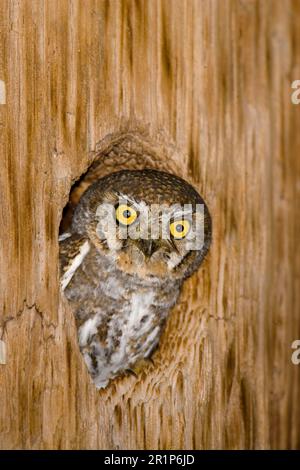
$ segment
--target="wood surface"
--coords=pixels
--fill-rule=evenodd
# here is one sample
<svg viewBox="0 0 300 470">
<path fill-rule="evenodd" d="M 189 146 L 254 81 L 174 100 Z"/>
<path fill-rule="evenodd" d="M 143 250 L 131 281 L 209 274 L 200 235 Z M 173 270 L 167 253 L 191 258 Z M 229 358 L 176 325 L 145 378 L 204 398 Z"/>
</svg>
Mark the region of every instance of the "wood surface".
<svg viewBox="0 0 300 470">
<path fill-rule="evenodd" d="M 1 243 L 0 252 L 0 335 L 6 346 L 6 364 L 0 364 L 0 449 L 206 449 L 300 448 L 300 366 L 291 364 L 292 342 L 300 337 L 299 299 L 300 287 L 299 233 L 300 229 L 299 199 L 300 107 L 291 103 L 291 83 L 300 77 L 300 0 L 0 0 L 0 78 L 6 86 L 6 104 L 0 104 L 1 203 L 0 208 Z M 101 174 L 121 167 L 153 166 L 169 170 L 190 180 L 205 198 L 213 218 L 213 241 L 209 256 L 199 272 L 186 282 L 179 304 L 173 309 L 154 361 L 138 375 L 117 379 L 104 392 L 95 390 L 78 349 L 74 319 L 59 289 L 58 266 L 58 232 L 73 182 L 82 178 L 71 194 L 75 194 L 91 164 L 87 181 L 96 164 Z"/>
</svg>

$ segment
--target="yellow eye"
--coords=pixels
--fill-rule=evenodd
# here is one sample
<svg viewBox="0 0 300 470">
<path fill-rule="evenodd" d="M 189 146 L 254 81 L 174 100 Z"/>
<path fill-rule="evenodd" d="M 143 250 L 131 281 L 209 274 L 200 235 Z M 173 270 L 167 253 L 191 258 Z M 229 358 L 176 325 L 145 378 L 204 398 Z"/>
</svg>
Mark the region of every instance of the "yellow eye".
<svg viewBox="0 0 300 470">
<path fill-rule="evenodd" d="M 189 231 L 190 227 L 190 222 L 187 220 L 177 220 L 170 223 L 170 232 L 172 236 L 176 239 L 181 239 L 185 237 Z"/>
<path fill-rule="evenodd" d="M 138 215 L 134 208 L 129 206 L 126 204 L 120 204 L 116 209 L 116 218 L 119 223 L 126 226 L 130 225 L 137 219 L 137 215 Z"/>
</svg>

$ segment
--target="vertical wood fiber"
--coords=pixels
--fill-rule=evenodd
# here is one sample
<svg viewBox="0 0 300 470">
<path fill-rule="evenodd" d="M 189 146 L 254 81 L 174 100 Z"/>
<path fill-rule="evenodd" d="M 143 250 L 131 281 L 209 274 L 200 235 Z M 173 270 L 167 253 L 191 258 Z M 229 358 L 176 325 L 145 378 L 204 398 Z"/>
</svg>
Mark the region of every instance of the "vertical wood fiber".
<svg viewBox="0 0 300 470">
<path fill-rule="evenodd" d="M 0 211 L 1 238 L 0 257 L 0 333 L 7 346 L 7 365 L 0 365 L 0 448 L 109 448 L 113 449 L 300 448 L 300 368 L 291 363 L 291 342 L 300 338 L 299 298 L 299 195 L 300 108 L 290 102 L 292 80 L 300 79 L 300 2 L 291 0 L 0 0 L 0 78 L 6 85 L 6 105 L 0 105 L 1 198 Z M 71 312 L 59 293 L 58 270 L 58 231 L 63 207 L 67 202 L 71 184 L 88 169 L 107 135 L 120 132 L 144 135 L 162 150 L 162 159 L 168 160 L 170 168 L 193 181 L 208 203 L 213 219 L 213 242 L 208 259 L 198 273 L 186 283 L 181 300 L 172 313 L 154 360 L 139 376 L 117 379 L 104 391 L 97 393 L 86 371 L 76 343 L 76 332 Z"/>
</svg>

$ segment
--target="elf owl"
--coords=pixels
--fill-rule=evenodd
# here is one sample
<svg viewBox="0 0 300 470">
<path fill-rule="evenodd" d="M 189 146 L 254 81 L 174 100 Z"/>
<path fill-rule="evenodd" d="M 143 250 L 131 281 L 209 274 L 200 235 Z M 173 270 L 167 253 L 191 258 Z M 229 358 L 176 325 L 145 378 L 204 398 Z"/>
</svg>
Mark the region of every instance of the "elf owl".
<svg viewBox="0 0 300 470">
<path fill-rule="evenodd" d="M 97 180 L 82 196 L 74 212 L 70 232 L 60 236 L 61 287 L 73 310 L 77 325 L 79 346 L 91 375 L 97 388 L 105 388 L 111 379 L 135 368 L 142 362 L 150 357 L 157 345 L 169 311 L 178 298 L 183 281 L 199 267 L 208 251 L 211 239 L 211 219 L 204 201 L 192 186 L 179 177 L 157 170 L 145 169 L 118 171 Z"/>
</svg>

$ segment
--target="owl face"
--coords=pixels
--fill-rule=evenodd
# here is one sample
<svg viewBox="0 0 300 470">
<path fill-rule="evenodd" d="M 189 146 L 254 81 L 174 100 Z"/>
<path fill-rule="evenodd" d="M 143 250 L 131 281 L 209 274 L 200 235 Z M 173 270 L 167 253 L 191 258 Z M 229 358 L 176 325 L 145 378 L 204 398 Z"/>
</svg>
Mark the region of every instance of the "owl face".
<svg viewBox="0 0 300 470">
<path fill-rule="evenodd" d="M 189 275 L 199 266 L 209 247 L 211 236 L 211 220 L 206 205 L 195 189 L 182 179 L 170 174 L 154 170 L 124 170 L 107 176 L 99 180 L 85 192 L 74 215 L 73 224 L 80 233 L 85 233 L 103 256 L 109 257 L 118 269 L 131 275 L 137 275 L 146 279 L 183 278 Z"/>
</svg>

